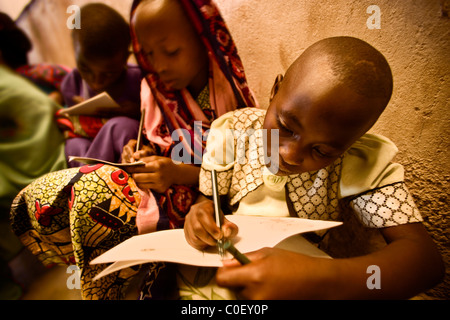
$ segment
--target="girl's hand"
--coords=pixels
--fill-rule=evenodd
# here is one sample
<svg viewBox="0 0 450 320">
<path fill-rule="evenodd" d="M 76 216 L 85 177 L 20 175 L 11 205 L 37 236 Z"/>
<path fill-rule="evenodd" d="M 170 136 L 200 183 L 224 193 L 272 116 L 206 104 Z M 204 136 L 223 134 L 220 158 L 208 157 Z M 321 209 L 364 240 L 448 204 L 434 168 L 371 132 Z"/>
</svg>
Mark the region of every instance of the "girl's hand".
<svg viewBox="0 0 450 320">
<path fill-rule="evenodd" d="M 201 198 L 191 208 L 186 217 L 184 229 L 187 242 L 196 249 L 202 250 L 210 246 L 215 246 L 218 240 L 222 238 L 231 238 L 237 235 L 238 231 L 238 227 L 229 221 L 224 216 L 223 220 L 222 231 L 218 228 L 214 218 L 214 206 L 212 201 L 200 195 Z"/>
<path fill-rule="evenodd" d="M 171 185 L 176 183 L 178 176 L 184 173 L 179 172 L 179 168 L 169 157 L 153 156 L 147 156 L 141 157 L 142 154 L 146 154 L 150 150 L 141 150 L 133 154 L 133 159 L 145 162 L 145 166 L 127 168 L 127 171 L 131 173 L 133 178 L 140 189 L 151 189 L 159 193 L 165 192 Z"/>
<path fill-rule="evenodd" d="M 137 141 L 138 140 L 132 139 L 124 146 L 121 157 L 122 161 L 122 163 L 132 163 L 136 161 L 136 160 L 133 156 L 133 155 L 135 152 Z"/>
<path fill-rule="evenodd" d="M 145 145 L 140 150 L 136 152 L 136 146 L 137 142 L 135 139 L 131 139 L 128 143 L 128 144 L 124 146 L 121 157 L 122 159 L 122 163 L 132 163 L 141 160 L 142 158 L 149 157 L 153 155 L 155 155 L 155 151 L 152 147 Z"/>
</svg>

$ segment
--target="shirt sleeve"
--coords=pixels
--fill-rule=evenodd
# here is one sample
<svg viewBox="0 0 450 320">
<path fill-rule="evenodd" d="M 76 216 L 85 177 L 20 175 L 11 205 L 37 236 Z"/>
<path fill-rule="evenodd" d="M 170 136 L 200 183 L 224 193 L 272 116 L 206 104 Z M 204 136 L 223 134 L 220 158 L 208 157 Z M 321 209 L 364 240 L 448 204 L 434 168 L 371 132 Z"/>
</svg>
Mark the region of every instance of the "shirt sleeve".
<svg viewBox="0 0 450 320">
<path fill-rule="evenodd" d="M 354 198 L 350 202 L 350 207 L 355 211 L 362 223 L 368 227 L 375 228 L 381 228 L 395 226 L 403 224 L 423 221 L 419 211 L 415 204 L 412 196 L 403 182 L 393 184 L 374 190 L 369 191 Z"/>
<path fill-rule="evenodd" d="M 235 158 L 234 153 L 234 137 L 232 128 L 233 122 L 233 112 L 229 112 L 220 117 L 213 122 L 207 139 L 206 149 L 204 153 L 199 180 L 199 188 L 202 193 L 208 196 L 212 196 L 212 188 L 211 173 L 213 169 L 217 171 L 218 186 L 220 195 L 225 195 L 229 193 L 230 188 Z"/>
<path fill-rule="evenodd" d="M 423 221 L 420 213 L 415 204 L 411 195 L 404 182 L 404 170 L 402 165 L 392 162 L 398 150 L 394 143 L 383 136 L 372 134 L 366 134 L 355 143 L 347 152 L 342 161 L 342 169 L 339 189 L 340 197 L 350 199 L 350 205 L 365 225 L 369 227 L 378 228 L 393 226 L 407 223 Z"/>
<path fill-rule="evenodd" d="M 390 184 L 403 181 L 404 179 L 404 170 L 402 165 L 392 162 L 398 150 L 394 143 L 388 139 L 380 135 L 370 134 L 366 134 L 357 140 L 353 145 L 345 154 L 342 160 L 342 169 L 339 189 L 340 197 L 343 198 L 361 193 Z"/>
</svg>

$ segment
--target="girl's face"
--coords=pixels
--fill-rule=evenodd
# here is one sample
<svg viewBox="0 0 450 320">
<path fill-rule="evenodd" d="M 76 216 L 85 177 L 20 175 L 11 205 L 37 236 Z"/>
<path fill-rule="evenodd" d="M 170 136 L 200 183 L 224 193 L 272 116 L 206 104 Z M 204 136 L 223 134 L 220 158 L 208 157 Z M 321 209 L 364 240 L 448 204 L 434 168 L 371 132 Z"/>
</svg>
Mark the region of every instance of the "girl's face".
<svg viewBox="0 0 450 320">
<path fill-rule="evenodd" d="M 138 14 L 136 21 L 136 33 L 144 55 L 147 60 L 167 88 L 171 90 L 179 90 L 187 88 L 195 98 L 207 84 L 208 78 L 209 62 L 207 52 L 205 47 L 189 21 L 179 7 L 174 7 L 178 10 L 173 10 L 169 12 L 164 12 L 156 17 L 150 18 L 146 17 L 145 12 Z"/>
<path fill-rule="evenodd" d="M 271 168 L 276 168 L 279 172 L 272 172 L 278 175 L 288 175 L 319 170 L 331 164 L 339 157 L 365 132 L 358 120 L 356 115 L 347 112 L 353 110 L 353 106 L 361 106 L 362 98 L 344 86 L 331 86 L 321 78 L 300 80 L 300 85 L 292 85 L 282 86 L 272 101 L 267 111 L 264 123 L 264 129 L 267 129 L 267 155 L 272 159 L 271 147 L 278 147 L 278 161 L 275 165 L 271 163 Z M 279 146 L 271 146 L 272 129 L 277 129 L 279 134 Z M 270 160 L 277 161 L 276 154 L 274 159 Z"/>
</svg>

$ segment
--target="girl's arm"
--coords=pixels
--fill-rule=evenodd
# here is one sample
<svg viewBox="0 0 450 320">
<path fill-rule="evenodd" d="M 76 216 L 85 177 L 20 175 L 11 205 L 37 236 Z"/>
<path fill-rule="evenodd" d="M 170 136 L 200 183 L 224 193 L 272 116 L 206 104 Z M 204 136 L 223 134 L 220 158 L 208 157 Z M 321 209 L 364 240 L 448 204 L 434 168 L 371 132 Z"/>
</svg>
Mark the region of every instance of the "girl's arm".
<svg viewBox="0 0 450 320">
<path fill-rule="evenodd" d="M 441 280 L 444 274 L 444 266 L 440 255 L 435 245 L 421 223 L 414 223 L 399 226 L 386 228 L 381 231 L 389 245 L 371 254 L 355 258 L 341 259 L 335 259 L 315 258 L 279 249 L 264 249 L 248 254 L 251 263 L 241 267 L 236 261 L 232 260 L 225 263 L 225 267 L 219 269 L 217 275 L 217 283 L 222 286 L 235 288 L 242 297 L 248 299 L 398 299 L 409 298 L 434 286 Z M 372 287 L 378 283 L 381 288 Z"/>
</svg>

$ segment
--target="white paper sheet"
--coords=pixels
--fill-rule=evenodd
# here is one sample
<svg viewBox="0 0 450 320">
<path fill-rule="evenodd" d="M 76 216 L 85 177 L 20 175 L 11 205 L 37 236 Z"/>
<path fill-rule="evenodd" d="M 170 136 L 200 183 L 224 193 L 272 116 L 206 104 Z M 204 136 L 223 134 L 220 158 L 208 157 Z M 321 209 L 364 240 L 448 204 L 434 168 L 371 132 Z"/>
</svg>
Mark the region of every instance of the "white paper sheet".
<svg viewBox="0 0 450 320">
<path fill-rule="evenodd" d="M 156 261 L 162 261 L 199 266 L 222 267 L 222 260 L 215 247 L 204 251 L 197 250 L 190 246 L 185 239 L 184 230 L 180 229 L 174 229 L 135 236 L 127 240 L 91 261 L 91 264 L 114 263 L 96 276 L 94 280 L 98 279 L 108 274 L 126 267 Z M 236 215 L 226 216 L 232 222 L 239 226 L 238 236 L 232 240 L 236 248 L 244 253 L 257 250 L 266 247 L 273 247 L 285 239 L 294 235 L 308 232 L 322 230 L 338 226 L 341 222 L 314 220 L 295 218 L 261 217 Z M 233 258 L 228 253 L 224 258 Z"/>
<path fill-rule="evenodd" d="M 115 163 L 104 160 L 86 157 L 70 156 L 69 157 L 69 162 L 75 161 L 90 165 L 97 164 L 103 164 L 112 166 L 120 168 L 132 167 L 139 166 L 145 166 L 145 162 L 141 161 L 139 161 L 131 163 Z"/>
</svg>

